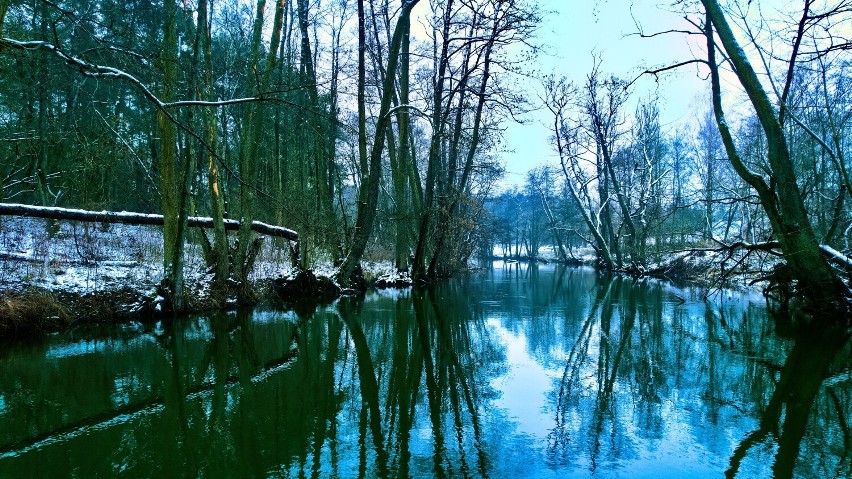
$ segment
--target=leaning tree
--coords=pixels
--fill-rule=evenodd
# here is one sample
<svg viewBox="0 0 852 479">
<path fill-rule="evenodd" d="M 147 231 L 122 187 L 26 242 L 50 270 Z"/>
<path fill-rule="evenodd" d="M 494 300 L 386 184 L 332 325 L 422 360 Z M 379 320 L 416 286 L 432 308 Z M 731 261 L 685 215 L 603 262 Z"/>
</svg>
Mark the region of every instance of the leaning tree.
<svg viewBox="0 0 852 479">
<path fill-rule="evenodd" d="M 783 127 L 786 95 L 789 91 L 804 31 L 803 25 L 826 18 L 811 10 L 812 2 L 806 0 L 798 31 L 794 38 L 786 79 L 780 98 L 780 107 L 776 109 L 758 75 L 731 27 L 727 16 L 718 0 L 702 0 L 706 16 L 704 26 L 707 44 L 707 64 L 710 70 L 713 106 L 716 120 L 729 161 L 739 176 L 756 191 L 769 221 L 792 278 L 797 281 L 799 296 L 805 300 L 805 308 L 825 318 L 848 317 L 848 310 L 852 293 L 829 261 L 848 263 L 848 259 L 831 249 L 820 245 L 804 203 L 797 173 L 789 148 L 787 133 Z M 720 64 L 717 58 L 717 47 L 723 50 L 759 121 L 766 143 L 766 164 L 761 172 L 756 171 L 743 160 L 732 135 L 723 106 L 720 82 Z"/>
</svg>

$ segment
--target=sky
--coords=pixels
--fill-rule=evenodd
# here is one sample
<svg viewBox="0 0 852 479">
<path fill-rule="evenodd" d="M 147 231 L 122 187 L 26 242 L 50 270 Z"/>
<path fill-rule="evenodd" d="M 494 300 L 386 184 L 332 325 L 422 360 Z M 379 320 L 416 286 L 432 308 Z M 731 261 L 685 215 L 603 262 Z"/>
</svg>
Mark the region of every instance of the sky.
<svg viewBox="0 0 852 479">
<path fill-rule="evenodd" d="M 593 51 L 602 58 L 601 72 L 633 80 L 644 70 L 694 58 L 702 51 L 691 52 L 688 36 L 681 34 L 664 35 L 653 38 L 641 38 L 637 35 L 639 23 L 645 33 L 674 29 L 686 29 L 690 27 L 678 13 L 665 10 L 669 3 L 655 0 L 542 0 L 543 8 L 549 9 L 539 30 L 539 42 L 546 46 L 533 67 L 543 74 L 563 75 L 576 84 L 581 84 L 593 67 Z M 550 141 L 550 112 L 540 109 L 525 116 L 525 124 L 507 122 L 503 148 L 509 150 L 502 154 L 507 172 L 503 182 L 505 186 L 523 184 L 527 171 L 544 163 L 558 165 L 558 159 Z M 632 101 L 647 97 L 655 92 L 660 98 L 661 122 L 664 129 L 671 130 L 692 120 L 700 97 L 706 97 L 710 86 L 699 76 L 695 66 L 688 66 L 660 76 L 658 80 L 649 74 L 639 78 L 633 87 Z M 531 99 L 537 99 L 536 90 L 529 90 L 527 96 Z M 526 81 L 527 88 L 536 86 L 534 81 Z M 626 111 L 633 111 L 633 102 Z"/>
</svg>

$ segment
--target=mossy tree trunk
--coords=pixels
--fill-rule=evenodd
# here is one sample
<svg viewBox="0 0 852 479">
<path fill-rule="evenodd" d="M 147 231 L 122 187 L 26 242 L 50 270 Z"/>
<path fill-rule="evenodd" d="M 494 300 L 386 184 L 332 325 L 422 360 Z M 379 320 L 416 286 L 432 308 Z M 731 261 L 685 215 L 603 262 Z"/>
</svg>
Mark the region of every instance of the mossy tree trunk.
<svg viewBox="0 0 852 479">
<path fill-rule="evenodd" d="M 206 154 L 208 189 L 210 199 L 211 215 L 214 221 L 214 239 L 210 256 L 207 261 L 214 266 L 214 281 L 218 287 L 222 287 L 229 274 L 228 245 L 224 222 L 224 194 L 219 172 L 219 159 L 217 155 L 218 145 L 218 133 L 214 109 L 207 108 L 202 112 L 203 132 L 207 150 Z M 210 6 L 208 0 L 198 0 L 198 27 L 197 32 L 202 62 L 201 86 L 197 95 L 199 99 L 213 101 L 213 74 L 211 41 L 210 16 L 209 12 Z"/>
<path fill-rule="evenodd" d="M 239 296 L 242 301 L 250 301 L 252 297 L 248 282 L 257 250 L 251 231 L 251 225 L 254 218 L 254 205 L 256 182 L 256 168 L 260 151 L 259 146 L 265 115 L 265 102 L 258 102 L 246 105 L 242 135 L 240 141 L 240 173 L 241 177 L 240 200 L 240 220 L 242 225 L 239 234 L 239 242 L 234 261 L 234 269 L 240 285 Z M 274 71 L 283 27 L 284 0 L 277 0 L 273 21 L 269 48 L 265 62 L 261 63 L 262 37 L 266 0 L 258 0 L 256 9 L 249 65 L 250 75 L 256 80 L 248 83 L 260 91 L 253 92 L 262 98 L 269 86 L 272 72 Z"/>
<path fill-rule="evenodd" d="M 815 312 L 822 313 L 821 317 L 836 317 L 845 301 L 842 284 L 821 253 L 820 247 L 805 208 L 784 131 L 769 98 L 752 66 L 735 37 L 717 0 L 702 0 L 706 13 L 706 31 L 708 54 L 708 63 L 711 73 L 713 104 L 717 122 L 729 160 L 737 173 L 757 192 L 794 279 L 798 281 L 799 291 L 805 299 L 808 309 Z M 758 118 L 767 142 L 768 179 L 751 171 L 741 158 L 731 135 L 722 107 L 719 71 L 715 56 L 714 29 L 741 83 Z"/>
<path fill-rule="evenodd" d="M 163 259 L 165 288 L 174 310 L 179 311 L 184 308 L 183 285 L 183 239 L 180 234 L 180 186 L 179 171 L 177 167 L 177 128 L 172 118 L 163 108 L 156 111 L 156 121 L 159 138 L 159 148 L 161 204 L 164 218 L 163 235 Z M 160 69 L 162 76 L 162 82 L 160 98 L 164 103 L 174 100 L 177 80 L 178 45 L 176 24 L 177 4 L 172 0 L 167 0 L 164 5 L 163 14 L 163 38 L 160 51 Z"/>
</svg>

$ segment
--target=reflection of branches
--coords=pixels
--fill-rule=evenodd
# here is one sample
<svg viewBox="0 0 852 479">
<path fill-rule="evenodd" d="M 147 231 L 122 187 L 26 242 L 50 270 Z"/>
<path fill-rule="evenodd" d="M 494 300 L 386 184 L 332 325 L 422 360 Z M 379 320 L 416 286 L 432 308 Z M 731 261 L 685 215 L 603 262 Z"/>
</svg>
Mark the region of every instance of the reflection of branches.
<svg viewBox="0 0 852 479">
<path fill-rule="evenodd" d="M 477 452 L 477 461 L 480 473 L 485 477 L 486 455 L 482 447 L 481 430 L 474 392 L 469 383 L 469 379 L 462 366 L 459 358 L 463 352 L 470 351 L 471 347 L 469 333 L 463 322 L 455 321 L 451 322 L 440 314 L 437 300 L 431 298 L 437 324 L 438 341 L 443 353 L 441 357 L 449 359 L 447 364 L 451 398 L 456 422 L 457 436 L 460 452 L 464 454 L 463 439 L 463 430 L 461 422 L 459 399 L 459 387 L 469 414 L 474 436 L 474 445 Z M 456 344 L 450 331 L 446 331 L 450 324 L 461 326 L 456 330 L 461 336 L 458 341 L 463 344 Z M 463 456 L 462 465 L 466 466 Z"/>
<path fill-rule="evenodd" d="M 591 456 L 592 467 L 594 468 L 601 444 L 600 437 L 603 431 L 605 415 L 610 409 L 614 387 L 615 378 L 631 336 L 637 313 L 635 298 L 630 298 L 627 303 L 629 310 L 625 313 L 620 326 L 621 333 L 615 354 L 611 362 L 607 361 L 608 355 L 603 356 L 599 362 L 599 379 L 603 377 L 603 385 L 598 384 L 594 418 L 593 449 Z M 605 331 L 603 325 L 601 331 L 601 342 L 609 343 L 609 326 L 612 316 L 612 306 L 608 305 L 602 309 L 601 318 L 601 324 L 607 324 Z M 630 287 L 632 293 L 634 285 Z M 605 351 L 609 351 L 608 346 Z"/>
<path fill-rule="evenodd" d="M 777 436 L 778 448 L 773 466 L 773 471 L 775 479 L 792 477 L 813 404 L 838 353 L 848 341 L 848 335 L 842 330 L 825 329 L 807 332 L 796 341 L 781 372 L 777 386 L 762 416 L 759 428 L 748 435 L 738 446 L 732 455 L 726 477 L 731 478 L 736 476 L 742 462 L 750 449 L 764 440 L 770 435 Z"/>
<path fill-rule="evenodd" d="M 657 389 L 661 379 L 658 373 L 662 359 L 661 355 L 663 350 L 662 339 L 663 330 L 662 308 L 654 307 L 656 302 L 642 301 L 639 316 L 639 359 L 637 363 L 637 370 L 634 379 L 642 401 L 647 407 L 650 414 L 654 405 L 659 403 L 660 398 Z M 647 282 L 643 282 L 642 288 L 636 294 L 657 299 L 662 291 L 658 288 L 651 290 Z"/>
<path fill-rule="evenodd" d="M 565 430 L 568 401 L 572 394 L 573 385 L 579 382 L 579 371 L 588 354 L 593 327 L 597 319 L 599 319 L 598 311 L 602 303 L 608 301 L 613 284 L 613 279 L 609 277 L 605 289 L 602 284 L 597 287 L 597 295 L 582 328 L 569 353 L 560 383 L 560 387 L 557 397 L 555 427 L 548 437 L 548 448 L 550 453 L 554 452 L 556 447 L 567 443 L 568 438 Z"/>
<path fill-rule="evenodd" d="M 332 315 L 328 325 L 328 333 L 327 350 L 323 352 L 323 344 L 318 341 L 313 341 L 317 348 L 317 356 L 324 356 L 318 369 L 319 376 L 316 380 L 315 386 L 322 389 L 319 395 L 320 401 L 318 419 L 315 423 L 316 430 L 313 434 L 312 471 L 312 477 L 316 478 L 320 477 L 322 449 L 330 428 L 332 432 L 331 437 L 335 437 L 338 404 L 336 400 L 334 376 L 335 365 L 338 355 L 339 342 L 343 331 L 343 323 Z M 332 469 L 336 471 L 336 461 L 335 452 L 336 448 L 332 446 Z M 314 324 L 323 324 L 315 320 Z"/>
<path fill-rule="evenodd" d="M 838 462 L 838 470 L 836 476 L 841 477 L 840 469 L 845 462 L 849 459 L 849 455 L 852 450 L 852 431 L 850 427 L 842 405 L 835 389 L 836 388 L 830 387 L 827 389 L 833 405 L 837 414 L 837 421 L 843 434 L 843 438 L 844 450 L 843 454 Z M 850 472 L 852 472 L 852 462 L 849 463 Z"/>
<path fill-rule="evenodd" d="M 434 446 L 433 468 L 436 476 L 442 477 L 445 475 L 442 463 L 442 458 L 445 453 L 444 439 L 441 424 L 441 409 L 440 392 L 436 379 L 428 326 L 426 320 L 425 301 L 423 301 L 422 292 L 413 292 L 415 316 L 418 328 L 418 335 L 423 353 L 426 376 L 427 394 L 429 405 L 429 412 L 433 430 Z"/>
<path fill-rule="evenodd" d="M 174 398 L 167 398 L 165 393 L 87 417 L 41 434 L 0 446 L 0 459 L 15 456 L 50 445 L 87 435 L 94 431 L 121 424 L 125 424 L 144 416 L 159 414 L 165 411 L 167 400 L 170 401 Z M 293 348 L 280 357 L 264 362 L 262 366 L 246 377 L 253 382 L 285 370 L 297 359 L 298 350 Z M 181 403 L 197 398 L 212 391 L 221 385 L 217 379 L 183 387 L 181 393 Z M 229 374 L 223 378 L 226 386 L 234 385 L 242 380 L 242 374 Z M 179 348 L 184 347 L 178 342 L 173 344 Z"/>
<path fill-rule="evenodd" d="M 379 407 L 378 385 L 375 373 L 375 369 L 365 335 L 359 322 L 351 319 L 351 306 L 346 303 L 341 303 L 339 310 L 340 317 L 349 331 L 355 348 L 359 379 L 361 387 L 361 394 L 364 401 L 364 408 L 362 412 L 362 422 L 365 414 L 369 411 L 369 426 L 376 452 L 376 459 L 380 477 L 388 477 L 388 455 L 384 445 L 384 436 L 381 426 L 381 415 Z"/>
<path fill-rule="evenodd" d="M 394 464 L 398 469 L 397 477 L 409 477 L 409 463 L 411 458 L 410 441 L 416 402 L 420 389 L 424 360 L 422 348 L 410 348 L 409 344 L 417 344 L 415 334 L 412 327 L 415 323 L 412 317 L 411 310 L 408 304 L 404 302 L 397 302 L 395 335 L 396 339 L 388 388 L 388 399 L 386 403 L 386 417 L 389 423 L 388 432 L 388 438 L 392 437 L 394 433 L 395 421 L 398 417 L 396 432 L 397 439 L 398 456 L 394 458 Z"/>
<path fill-rule="evenodd" d="M 728 338 L 724 338 L 715 333 L 715 327 L 712 331 L 708 330 L 708 334 L 707 341 L 717 344 L 730 353 L 735 354 L 746 359 L 754 362 L 773 372 L 782 370 L 782 366 L 773 361 L 769 358 L 763 356 L 738 339 L 740 335 L 728 322 L 723 311 L 719 310 L 718 315 L 719 323 Z M 708 303 L 706 311 L 705 319 L 709 322 L 715 319 L 716 313 L 712 310 Z"/>
<path fill-rule="evenodd" d="M 611 367 L 602 392 L 603 403 L 607 404 L 612 395 L 616 374 L 631 336 L 636 317 L 636 304 L 634 299 L 628 303 L 630 309 L 620 326 L 621 334 L 615 356 L 614 356 Z"/>
</svg>

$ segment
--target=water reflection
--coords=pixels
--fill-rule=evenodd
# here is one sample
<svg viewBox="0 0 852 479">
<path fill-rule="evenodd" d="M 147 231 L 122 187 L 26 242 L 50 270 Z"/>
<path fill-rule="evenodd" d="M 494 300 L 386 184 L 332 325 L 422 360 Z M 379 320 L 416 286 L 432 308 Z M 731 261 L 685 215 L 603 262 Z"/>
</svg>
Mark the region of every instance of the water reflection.
<svg viewBox="0 0 852 479">
<path fill-rule="evenodd" d="M 323 307 L 303 306 L 293 312 L 254 310 L 181 320 L 147 331 L 89 338 L 57 337 L 35 344 L 7 348 L 0 358 L 0 477 L 200 477 L 720 477 L 849 477 L 852 473 L 850 350 L 845 331 L 814 331 L 791 340 L 777 335 L 760 300 L 729 294 L 705 304 L 700 290 L 676 289 L 664 283 L 599 274 L 590 270 L 498 264 L 488 272 L 422 290 L 381 292 Z"/>
<path fill-rule="evenodd" d="M 811 454 L 825 455 L 833 446 L 840 457 L 834 469 L 822 459 L 812 463 L 813 471 L 821 477 L 849 477 L 852 473 L 849 460 L 851 435 L 848 422 L 849 364 L 836 362 L 838 355 L 848 344 L 845 330 L 830 328 L 805 331 L 798 337 L 777 377 L 774 391 L 762 412 L 759 427 L 742 440 L 732 455 L 726 477 L 736 477 L 741 465 L 749 452 L 771 437 L 777 448 L 772 470 L 776 479 L 793 477 L 803 447 Z M 813 410 L 824 413 L 825 417 L 818 417 L 812 426 L 817 432 L 821 431 L 827 435 L 820 437 L 825 442 L 817 448 L 812 448 L 804 441 L 808 432 L 809 418 Z M 832 437 L 837 437 L 825 423 L 830 421 L 833 412 L 841 432 L 842 444 L 833 444 Z M 817 398 L 821 395 L 830 398 L 834 411 L 821 410 Z M 825 379 L 839 373 L 824 387 Z M 838 383 L 847 383 L 846 387 L 838 388 Z M 799 465 L 802 470 L 806 467 L 807 463 Z"/>
</svg>

